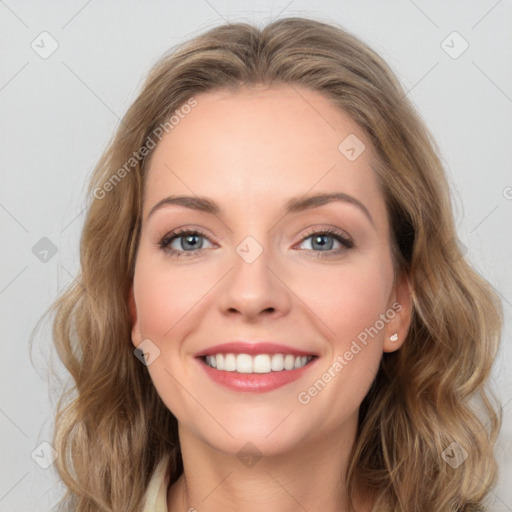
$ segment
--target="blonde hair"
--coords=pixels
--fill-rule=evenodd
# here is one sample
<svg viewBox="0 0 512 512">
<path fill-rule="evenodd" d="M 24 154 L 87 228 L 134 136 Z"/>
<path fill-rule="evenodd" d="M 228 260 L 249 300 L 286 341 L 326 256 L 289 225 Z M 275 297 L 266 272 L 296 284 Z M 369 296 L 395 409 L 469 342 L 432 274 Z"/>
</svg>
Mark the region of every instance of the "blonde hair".
<svg viewBox="0 0 512 512">
<path fill-rule="evenodd" d="M 150 477 L 162 457 L 170 456 L 171 484 L 183 471 L 176 419 L 159 398 L 145 366 L 134 357 L 128 303 L 141 223 L 142 194 L 150 153 L 126 167 L 126 162 L 148 144 L 148 138 L 194 95 L 220 88 L 234 90 L 243 85 L 300 85 L 322 94 L 357 121 L 373 145 L 378 159 L 373 165 L 388 208 L 396 271 L 408 274 L 414 305 L 411 327 L 401 350 L 384 354 L 375 381 L 360 407 L 358 432 L 350 460 L 347 483 L 351 494 L 361 485 L 374 493 L 374 511 L 481 511 L 482 502 L 496 482 L 497 467 L 493 449 L 501 424 L 501 409 L 493 404 L 487 382 L 499 344 L 502 320 L 501 305 L 491 286 L 469 266 L 457 243 L 448 187 L 435 143 L 390 68 L 374 51 L 341 27 L 302 18 L 286 18 L 259 29 L 243 22 L 216 27 L 176 48 L 154 66 L 95 169 L 89 187 L 89 203 L 80 245 L 81 275 L 53 305 L 53 335 L 58 354 L 74 380 L 74 387 L 62 396 L 57 409 L 54 443 L 61 455 L 55 463 L 68 491 L 65 498 L 77 512 L 107 511 L 127 512 L 140 510 Z M 443 460 L 443 451 L 454 448 L 469 455 L 456 469 Z"/>
</svg>

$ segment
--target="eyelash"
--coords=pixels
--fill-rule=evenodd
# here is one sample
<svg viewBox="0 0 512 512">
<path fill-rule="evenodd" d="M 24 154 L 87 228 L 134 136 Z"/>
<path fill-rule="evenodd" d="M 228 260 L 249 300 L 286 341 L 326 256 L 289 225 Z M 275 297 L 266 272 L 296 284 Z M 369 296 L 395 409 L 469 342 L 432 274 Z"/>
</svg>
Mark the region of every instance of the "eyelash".
<svg viewBox="0 0 512 512">
<path fill-rule="evenodd" d="M 185 235 L 198 235 L 208 239 L 207 235 L 198 229 L 191 230 L 184 228 L 180 228 L 165 235 L 157 245 L 162 250 L 175 257 L 191 257 L 196 255 L 207 249 L 201 249 L 194 251 L 179 251 L 174 249 L 170 249 L 169 246 L 174 240 Z M 324 251 L 319 251 L 309 250 L 318 253 L 316 257 L 320 258 L 335 255 L 349 249 L 353 248 L 354 244 L 351 238 L 342 232 L 329 228 L 319 230 L 313 229 L 300 240 L 299 244 L 301 244 L 313 235 L 327 235 L 332 237 L 339 241 L 343 247 L 334 250 Z M 326 253 L 325 256 L 321 253 Z"/>
</svg>

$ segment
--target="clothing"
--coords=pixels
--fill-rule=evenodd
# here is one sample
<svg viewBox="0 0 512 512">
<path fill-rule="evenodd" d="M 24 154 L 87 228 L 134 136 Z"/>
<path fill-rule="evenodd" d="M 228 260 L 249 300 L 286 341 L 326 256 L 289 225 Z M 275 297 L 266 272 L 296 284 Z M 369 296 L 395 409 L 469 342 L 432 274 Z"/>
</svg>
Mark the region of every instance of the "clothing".
<svg viewBox="0 0 512 512">
<path fill-rule="evenodd" d="M 170 477 L 168 469 L 169 469 L 169 458 L 164 456 L 157 466 L 151 478 L 146 491 L 144 506 L 141 512 L 168 512 L 167 499 L 167 491 Z"/>
</svg>

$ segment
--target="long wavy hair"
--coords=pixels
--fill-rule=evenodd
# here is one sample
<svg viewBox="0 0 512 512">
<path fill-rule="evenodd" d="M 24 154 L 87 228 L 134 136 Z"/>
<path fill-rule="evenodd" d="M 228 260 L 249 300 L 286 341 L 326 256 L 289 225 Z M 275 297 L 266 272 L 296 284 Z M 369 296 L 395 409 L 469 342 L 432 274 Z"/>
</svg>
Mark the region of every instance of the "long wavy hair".
<svg viewBox="0 0 512 512">
<path fill-rule="evenodd" d="M 78 512 L 139 512 L 150 479 L 161 457 L 169 457 L 171 485 L 183 471 L 176 419 L 159 397 L 144 365 L 134 356 L 128 300 L 140 232 L 143 188 L 152 150 L 148 142 L 161 127 L 172 128 L 168 121 L 197 94 L 220 89 L 234 90 L 243 85 L 299 85 L 321 93 L 359 124 L 375 148 L 377 159 L 372 165 L 383 191 L 390 221 L 395 270 L 408 275 L 413 301 L 412 324 L 402 348 L 392 353 L 384 353 L 375 380 L 360 407 L 358 430 L 350 459 L 346 483 L 351 497 L 360 485 L 372 491 L 375 512 L 484 511 L 484 499 L 498 480 L 494 446 L 502 421 L 501 408 L 488 382 L 501 337 L 502 309 L 495 291 L 467 262 L 456 235 L 448 185 L 437 145 L 390 68 L 380 56 L 352 34 L 333 24 L 295 17 L 278 20 L 260 29 L 248 23 L 234 23 L 212 28 L 163 56 L 154 66 L 94 170 L 88 191 L 87 212 L 80 243 L 80 273 L 76 280 L 52 305 L 53 338 L 58 354 L 73 379 L 71 387 L 61 394 L 56 413 L 54 444 L 60 455 L 55 464 L 68 492 L 62 500 Z M 460 465 L 448 464 L 446 454 L 466 458 Z"/>
</svg>

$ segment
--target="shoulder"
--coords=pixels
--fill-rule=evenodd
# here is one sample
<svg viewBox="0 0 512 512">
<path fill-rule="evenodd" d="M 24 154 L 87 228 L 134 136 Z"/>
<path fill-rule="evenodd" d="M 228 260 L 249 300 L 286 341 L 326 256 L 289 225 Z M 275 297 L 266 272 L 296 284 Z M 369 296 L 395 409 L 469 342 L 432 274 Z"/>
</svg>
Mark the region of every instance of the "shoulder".
<svg viewBox="0 0 512 512">
<path fill-rule="evenodd" d="M 144 505 L 141 512 L 167 512 L 167 491 L 169 480 L 169 460 L 167 456 L 161 459 L 154 472 L 151 478 L 146 491 Z"/>
</svg>

